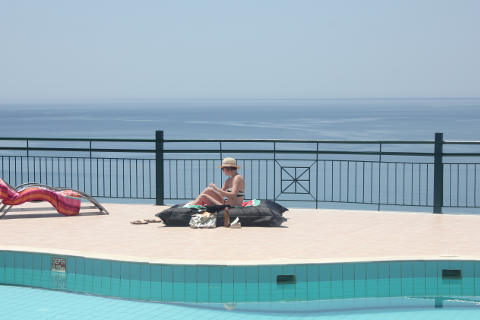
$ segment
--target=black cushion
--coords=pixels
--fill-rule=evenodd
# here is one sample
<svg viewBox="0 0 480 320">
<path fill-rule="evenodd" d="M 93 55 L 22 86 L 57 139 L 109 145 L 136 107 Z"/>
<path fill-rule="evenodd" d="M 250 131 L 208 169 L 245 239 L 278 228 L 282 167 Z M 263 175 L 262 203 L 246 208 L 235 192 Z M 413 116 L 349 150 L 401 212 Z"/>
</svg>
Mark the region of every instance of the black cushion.
<svg viewBox="0 0 480 320">
<path fill-rule="evenodd" d="M 240 208 L 239 207 L 229 208 L 228 210 L 231 222 L 238 217 L 242 226 L 262 226 L 266 227 L 271 226 L 279 226 L 287 220 L 282 214 L 288 209 L 270 200 L 261 200 L 260 205 Z M 155 215 L 162 219 L 167 226 L 188 226 L 192 214 L 198 213 L 203 211 L 193 208 L 183 208 L 183 205 L 175 205 Z M 217 220 L 217 226 L 224 226 L 224 214 L 225 206 L 218 206 L 218 208 L 208 207 L 208 212 L 218 211 Z"/>
<path fill-rule="evenodd" d="M 287 220 L 282 214 L 289 209 L 269 200 L 262 200 L 258 206 L 252 206 L 240 208 L 236 207 L 228 209 L 231 223 L 238 217 L 242 226 L 262 226 L 266 227 L 279 226 Z M 224 214 L 225 210 L 221 210 L 217 216 L 217 226 L 224 226 Z"/>
<path fill-rule="evenodd" d="M 167 226 L 188 226 L 192 215 L 193 214 L 203 212 L 199 210 L 194 208 L 184 208 L 182 204 L 177 204 L 155 215 L 160 218 Z"/>
</svg>

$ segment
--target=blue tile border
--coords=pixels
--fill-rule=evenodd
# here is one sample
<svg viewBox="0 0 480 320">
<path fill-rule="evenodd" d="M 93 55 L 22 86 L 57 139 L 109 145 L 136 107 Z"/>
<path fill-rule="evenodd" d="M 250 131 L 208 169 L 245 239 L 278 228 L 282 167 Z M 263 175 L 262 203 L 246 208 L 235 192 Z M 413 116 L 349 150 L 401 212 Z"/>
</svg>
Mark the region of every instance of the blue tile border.
<svg viewBox="0 0 480 320">
<path fill-rule="evenodd" d="M 74 256 L 8 251 L 0 251 L 0 284 L 27 286 L 147 301 L 219 303 L 291 301 L 299 301 L 380 297 L 420 296 L 424 297 L 447 296 L 480 296 L 480 261 L 457 261 L 447 260 L 425 261 L 394 261 L 346 263 L 267 265 L 251 266 L 191 265 L 156 264 L 95 259 Z M 66 272 L 52 271 L 52 257 L 65 257 Z M 442 269 L 461 270 L 462 279 L 442 279 Z M 277 283 L 277 276 L 295 276 L 295 282 Z"/>
</svg>

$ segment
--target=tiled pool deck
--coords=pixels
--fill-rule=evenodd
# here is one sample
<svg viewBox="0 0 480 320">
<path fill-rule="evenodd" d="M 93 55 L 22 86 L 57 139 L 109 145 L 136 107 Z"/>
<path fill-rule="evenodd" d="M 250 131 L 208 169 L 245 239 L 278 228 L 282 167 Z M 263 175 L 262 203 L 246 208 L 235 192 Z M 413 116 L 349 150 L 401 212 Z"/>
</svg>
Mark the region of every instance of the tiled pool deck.
<svg viewBox="0 0 480 320">
<path fill-rule="evenodd" d="M 249 265 L 270 264 L 285 264 L 409 260 L 480 260 L 480 216 L 443 214 L 336 210 L 292 209 L 283 214 L 289 220 L 279 228 L 244 227 L 240 229 L 219 228 L 211 229 L 193 229 L 186 227 L 166 227 L 160 223 L 133 225 L 130 221 L 139 219 L 154 218 L 154 214 L 166 208 L 147 204 L 104 204 L 110 214 L 105 216 L 88 213 L 75 217 L 64 217 L 51 211 L 12 212 L 0 221 L 0 250 L 27 251 L 60 254 L 106 259 L 167 264 Z M 36 203 L 22 206 L 22 208 L 39 207 L 44 205 Z"/>
</svg>

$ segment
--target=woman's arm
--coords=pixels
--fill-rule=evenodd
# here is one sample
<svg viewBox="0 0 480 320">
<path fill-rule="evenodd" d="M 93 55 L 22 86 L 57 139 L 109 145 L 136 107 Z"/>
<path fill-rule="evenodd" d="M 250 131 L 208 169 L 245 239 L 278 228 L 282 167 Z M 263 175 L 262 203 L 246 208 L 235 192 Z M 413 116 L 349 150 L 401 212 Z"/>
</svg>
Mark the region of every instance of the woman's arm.
<svg viewBox="0 0 480 320">
<path fill-rule="evenodd" d="M 222 189 L 216 187 L 215 191 L 217 191 L 223 195 L 229 198 L 234 197 L 236 197 L 240 189 L 241 183 L 242 185 L 243 178 L 241 175 L 237 175 L 233 178 L 231 190 L 229 193 L 227 190 L 227 182 L 226 180 L 225 184 Z"/>
<path fill-rule="evenodd" d="M 209 189 L 210 187 L 214 193 L 219 194 L 217 195 L 223 198 L 224 196 L 222 192 L 222 189 L 218 188 L 213 182 L 209 185 Z"/>
</svg>

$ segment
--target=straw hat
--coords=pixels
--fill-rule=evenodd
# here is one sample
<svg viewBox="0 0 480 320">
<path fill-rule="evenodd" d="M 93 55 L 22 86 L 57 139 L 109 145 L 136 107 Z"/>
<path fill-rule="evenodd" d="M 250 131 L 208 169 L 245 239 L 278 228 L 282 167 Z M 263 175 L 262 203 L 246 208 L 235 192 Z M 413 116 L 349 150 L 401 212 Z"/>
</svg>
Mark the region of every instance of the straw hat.
<svg viewBox="0 0 480 320">
<path fill-rule="evenodd" d="M 241 167 L 239 166 L 238 166 L 235 159 L 234 158 L 226 157 L 228 158 L 224 158 L 222 162 L 222 165 L 217 168 L 229 168 L 236 167 L 238 169 Z"/>
</svg>

